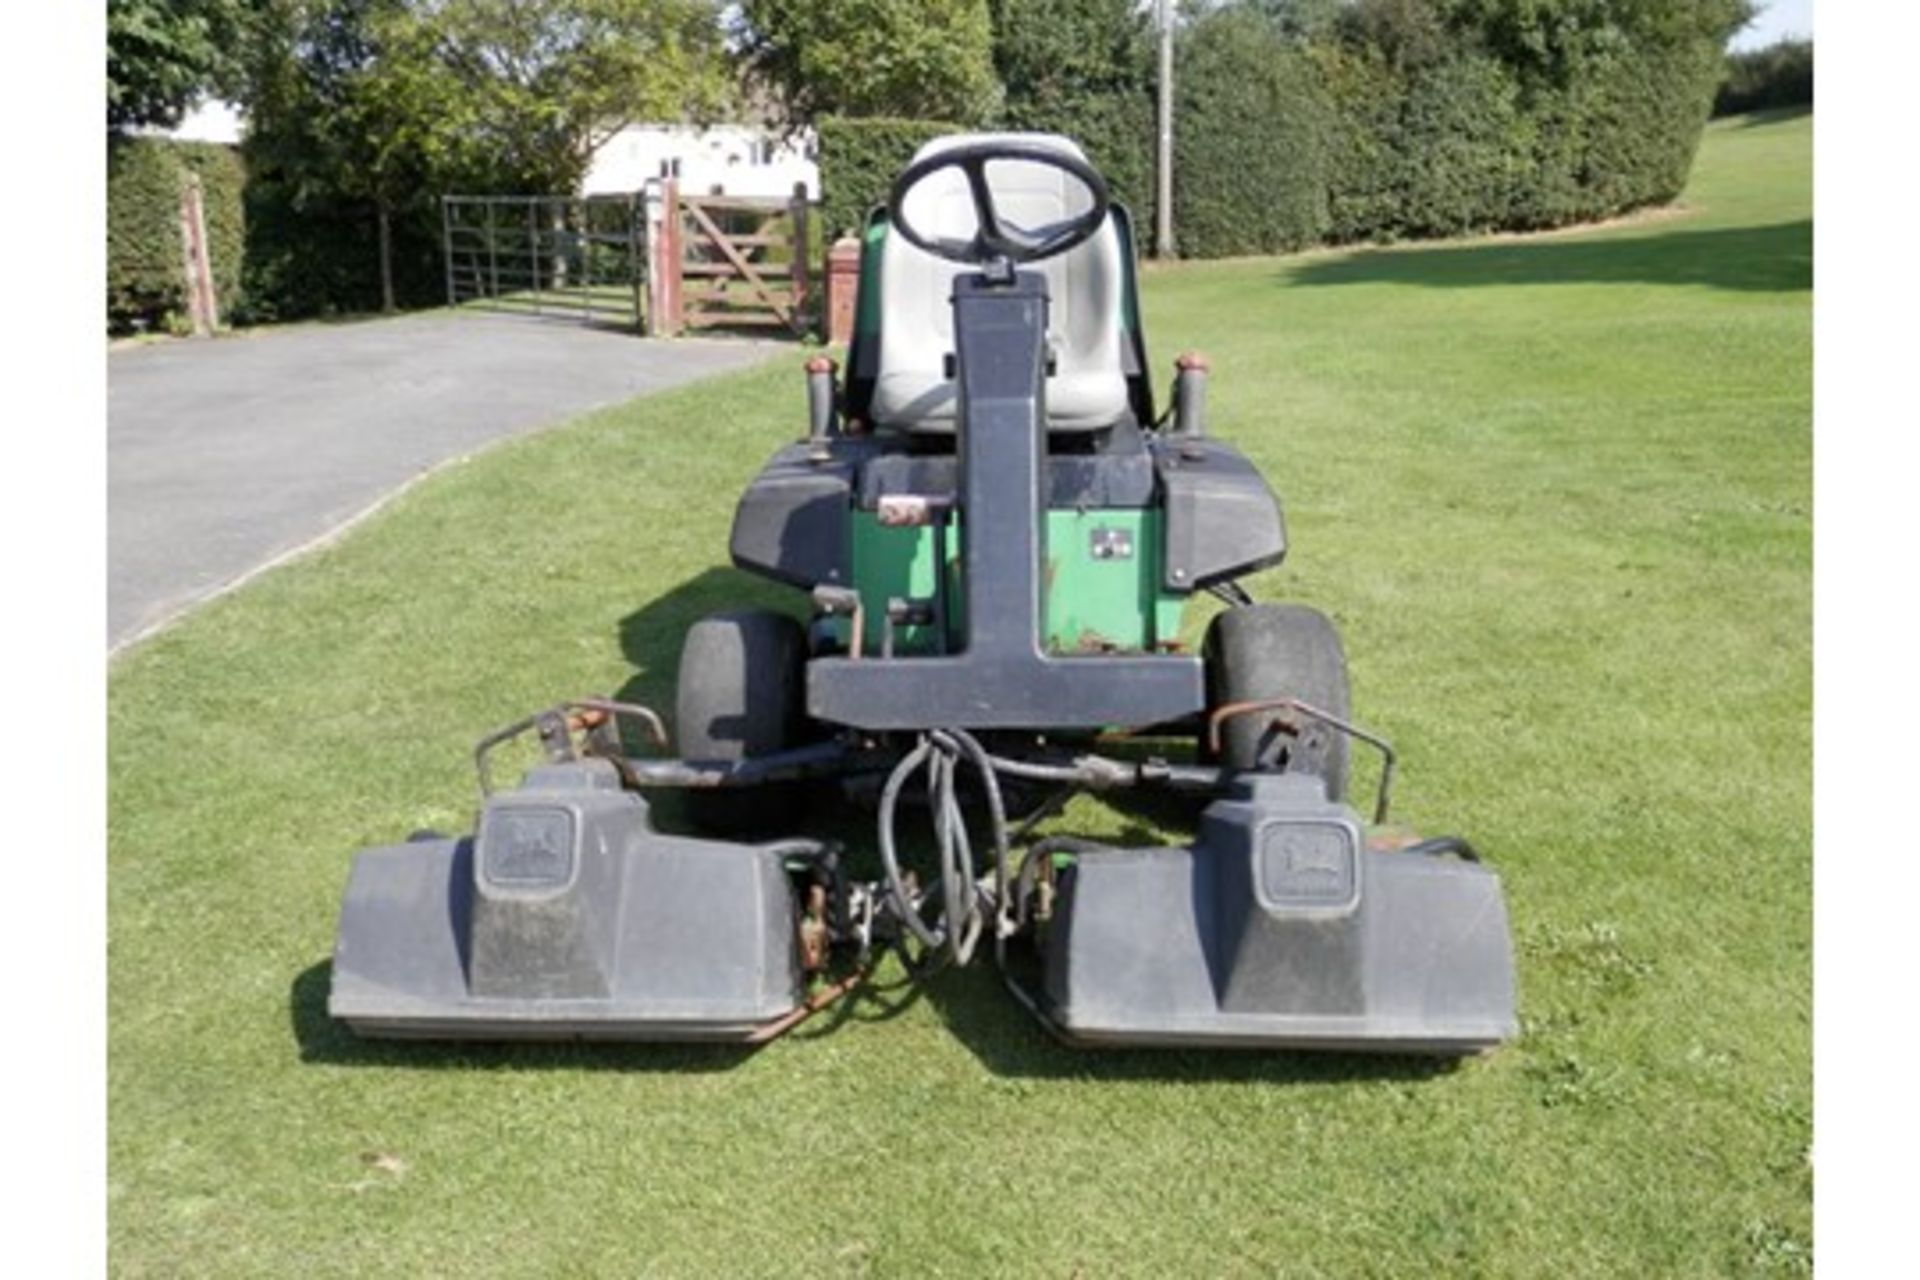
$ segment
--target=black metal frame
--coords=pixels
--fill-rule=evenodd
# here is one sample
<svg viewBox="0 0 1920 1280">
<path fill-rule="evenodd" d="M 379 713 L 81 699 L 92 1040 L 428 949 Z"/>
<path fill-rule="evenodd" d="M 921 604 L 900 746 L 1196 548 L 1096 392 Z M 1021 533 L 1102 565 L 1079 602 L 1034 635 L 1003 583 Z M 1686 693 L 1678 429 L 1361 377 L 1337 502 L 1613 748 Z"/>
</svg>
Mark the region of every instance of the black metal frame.
<svg viewBox="0 0 1920 1280">
<path fill-rule="evenodd" d="M 490 309 L 577 319 L 586 322 L 643 331 L 649 272 L 644 198 L 638 194 L 587 196 L 443 195 L 443 250 L 448 306 L 474 305 Z"/>
<path fill-rule="evenodd" d="M 807 712 L 814 719 L 871 730 L 906 730 L 938 725 L 970 729 L 1065 729 L 1152 725 L 1191 716 L 1206 705 L 1201 661 L 1188 655 L 1048 656 L 1042 644 L 1047 452 L 1045 397 L 1047 286 L 1044 274 L 1009 270 L 956 277 L 954 289 L 960 483 L 965 520 L 962 551 L 967 633 L 958 653 L 901 660 L 821 657 L 807 664 Z"/>
</svg>

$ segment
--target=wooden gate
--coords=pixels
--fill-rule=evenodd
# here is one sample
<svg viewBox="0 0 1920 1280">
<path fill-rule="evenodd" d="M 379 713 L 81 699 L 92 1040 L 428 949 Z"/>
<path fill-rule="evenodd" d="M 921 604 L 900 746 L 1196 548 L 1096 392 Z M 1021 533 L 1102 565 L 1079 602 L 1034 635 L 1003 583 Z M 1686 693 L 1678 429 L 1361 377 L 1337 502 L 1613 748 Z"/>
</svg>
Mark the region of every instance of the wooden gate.
<svg viewBox="0 0 1920 1280">
<path fill-rule="evenodd" d="M 817 309 L 816 288 L 809 272 L 811 211 L 803 184 L 787 200 L 721 196 L 686 196 L 671 178 L 662 184 L 660 230 L 656 237 L 655 304 L 650 310 L 651 333 L 670 336 L 689 329 L 776 328 L 799 336 L 814 326 Z"/>
</svg>

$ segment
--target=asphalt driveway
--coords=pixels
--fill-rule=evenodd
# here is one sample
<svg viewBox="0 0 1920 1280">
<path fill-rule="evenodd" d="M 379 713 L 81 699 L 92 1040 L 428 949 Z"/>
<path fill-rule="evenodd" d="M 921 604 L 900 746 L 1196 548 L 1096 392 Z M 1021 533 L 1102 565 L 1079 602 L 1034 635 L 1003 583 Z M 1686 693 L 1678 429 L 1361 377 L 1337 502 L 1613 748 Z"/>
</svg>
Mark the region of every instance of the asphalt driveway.
<svg viewBox="0 0 1920 1280">
<path fill-rule="evenodd" d="M 109 574 L 108 639 L 111 648 L 148 632 L 262 567 L 327 535 L 424 471 L 504 437 L 539 429 L 594 407 L 765 360 L 785 349 L 778 344 L 737 340 L 650 341 L 570 322 L 482 313 L 438 312 L 376 321 L 308 326 L 203 342 L 176 342 L 114 350 L 108 357 Z"/>
</svg>

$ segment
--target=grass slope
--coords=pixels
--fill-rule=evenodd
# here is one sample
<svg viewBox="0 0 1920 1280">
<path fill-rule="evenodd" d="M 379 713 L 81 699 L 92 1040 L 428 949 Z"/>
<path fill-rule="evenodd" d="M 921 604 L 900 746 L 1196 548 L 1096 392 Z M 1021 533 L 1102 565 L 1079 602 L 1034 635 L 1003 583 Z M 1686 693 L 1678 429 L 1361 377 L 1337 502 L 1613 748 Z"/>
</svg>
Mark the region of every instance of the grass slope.
<svg viewBox="0 0 1920 1280">
<path fill-rule="evenodd" d="M 1449 1072 L 1359 1058 L 1069 1052 L 1049 1042 L 980 970 L 950 976 L 893 1013 L 875 1003 L 752 1055 L 679 1049 L 362 1045 L 325 1021 L 326 956 L 351 850 L 471 817 L 468 746 L 483 731 L 566 694 L 619 688 L 665 706 L 681 629 L 706 609 L 786 596 L 721 568 L 734 493 L 804 413 L 798 360 L 631 404 L 496 450 L 419 488 L 343 543 L 213 604 L 117 663 L 110 684 L 110 1260 L 120 1274 L 1122 1274 L 1705 1273 L 1804 1268 L 1810 1255 L 1810 524 L 1811 118 L 1712 126 L 1681 217 L 1580 235 L 1152 270 L 1145 296 L 1156 367 L 1190 345 L 1215 357 L 1215 429 L 1247 448 L 1287 501 L 1295 552 L 1255 593 L 1318 602 L 1344 626 L 1360 715 L 1403 749 L 1402 818 L 1471 835 L 1504 874 L 1518 940 L 1525 1034 L 1517 1045 Z M 1139 838 L 1151 823 L 1081 800 L 1062 826 Z"/>
</svg>

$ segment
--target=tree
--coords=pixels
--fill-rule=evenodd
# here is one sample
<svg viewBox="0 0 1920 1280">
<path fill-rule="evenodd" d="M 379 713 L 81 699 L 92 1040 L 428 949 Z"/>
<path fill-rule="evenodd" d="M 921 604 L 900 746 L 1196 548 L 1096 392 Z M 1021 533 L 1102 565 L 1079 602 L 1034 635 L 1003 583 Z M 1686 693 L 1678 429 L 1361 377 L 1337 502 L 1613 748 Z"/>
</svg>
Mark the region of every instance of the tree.
<svg viewBox="0 0 1920 1280">
<path fill-rule="evenodd" d="M 1728 55 L 1726 78 L 1715 98 L 1713 112 L 1716 116 L 1812 104 L 1814 97 L 1814 56 L 1812 40 L 1785 39 L 1760 49 Z"/>
<path fill-rule="evenodd" d="M 717 10 L 705 0 L 253 0 L 257 10 L 246 81 L 250 129 L 246 146 L 263 199 L 272 198 L 283 223 L 319 231 L 353 205 L 375 224 L 381 307 L 395 306 L 396 225 L 406 223 L 410 246 L 429 238 L 439 194 L 458 189 L 543 193 L 574 191 L 601 143 L 634 119 L 680 119 L 710 113 L 726 100 L 727 82 Z M 297 254 L 280 255 L 286 271 L 306 271 Z"/>
<path fill-rule="evenodd" d="M 775 93 L 790 122 L 807 123 L 825 115 L 938 119 L 978 125 L 996 117 L 1002 91 L 993 67 L 993 36 L 986 0 L 743 0 L 733 34 L 752 72 Z"/>
<path fill-rule="evenodd" d="M 1252 0 L 1251 7 L 1267 15 L 1284 36 L 1305 42 L 1324 40 L 1335 31 L 1349 0 Z"/>
<path fill-rule="evenodd" d="M 394 309 L 392 221 L 397 192 L 420 181 L 432 167 L 425 141 L 451 125 L 444 102 L 408 97 L 404 91 L 421 82 L 422 50 L 406 0 L 257 0 L 248 74 L 249 133 L 245 147 L 259 183 L 283 198 L 292 212 L 310 214 L 339 202 L 372 206 L 376 230 L 381 307 Z"/>
<path fill-rule="evenodd" d="M 392 226 L 395 210 L 436 178 L 474 171 L 480 140 L 476 135 L 474 107 L 460 82 L 436 55 L 436 33 L 415 6 L 387 3 L 373 5 L 369 14 L 367 58 L 346 77 L 340 113 L 326 125 L 330 144 L 342 163 L 338 166 L 339 188 L 347 196 L 372 203 L 376 212 L 382 310 L 395 310 Z"/>
<path fill-rule="evenodd" d="M 142 126 L 172 127 L 201 98 L 230 84 L 238 64 L 232 52 L 241 22 L 240 0 L 107 0 L 107 123 L 115 132 Z"/>
<path fill-rule="evenodd" d="M 459 110 L 506 169 L 553 190 L 572 190 L 584 175 L 596 148 L 634 120 L 707 119 L 726 107 L 730 97 L 718 10 L 709 0 L 442 0 L 412 6 L 412 17 L 464 97 Z"/>
<path fill-rule="evenodd" d="M 1153 49 L 1147 11 L 1130 0 L 992 0 L 994 66 L 1004 85 L 1007 103 L 1045 103 L 1105 92 L 1133 93 L 1150 90 Z"/>
</svg>

